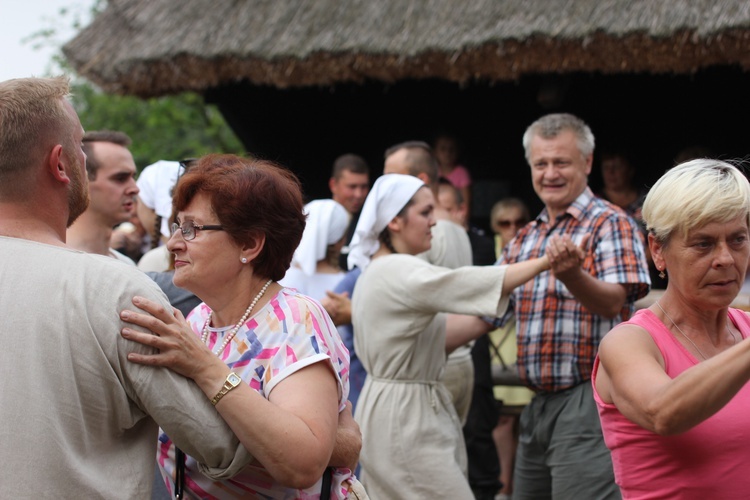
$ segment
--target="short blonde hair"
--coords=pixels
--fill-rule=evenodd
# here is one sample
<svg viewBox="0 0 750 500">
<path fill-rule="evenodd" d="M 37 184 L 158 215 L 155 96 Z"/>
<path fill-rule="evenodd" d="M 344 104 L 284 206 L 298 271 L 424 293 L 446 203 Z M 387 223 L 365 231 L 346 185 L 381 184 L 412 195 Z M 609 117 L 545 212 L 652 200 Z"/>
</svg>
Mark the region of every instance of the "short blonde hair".
<svg viewBox="0 0 750 500">
<path fill-rule="evenodd" d="M 48 148 L 61 143 L 68 147 L 72 147 L 72 123 L 62 101 L 69 95 L 69 80 L 65 77 L 54 78 L 28 78 L 8 80 L 0 83 L 0 182 L 8 181 L 10 176 L 27 169 L 36 161 L 40 160 L 48 152 Z"/>
<path fill-rule="evenodd" d="M 674 231 L 681 231 L 684 237 L 693 229 L 715 222 L 726 222 L 739 217 L 744 217 L 750 226 L 750 184 L 742 172 L 732 164 L 723 161 L 711 159 L 697 159 L 680 164 L 666 172 L 649 191 L 642 208 L 642 217 L 648 231 L 662 244 L 666 244 Z"/>
</svg>

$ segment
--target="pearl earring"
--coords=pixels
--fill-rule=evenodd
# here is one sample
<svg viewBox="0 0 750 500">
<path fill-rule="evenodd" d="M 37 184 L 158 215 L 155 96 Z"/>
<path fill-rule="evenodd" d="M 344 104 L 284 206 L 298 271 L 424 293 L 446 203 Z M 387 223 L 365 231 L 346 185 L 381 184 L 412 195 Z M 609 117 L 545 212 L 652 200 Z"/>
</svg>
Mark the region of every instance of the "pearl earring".
<svg viewBox="0 0 750 500">
<path fill-rule="evenodd" d="M 241 258 L 241 262 L 244 264 L 246 264 L 248 262 L 247 258 L 243 258 L 245 257 Z"/>
</svg>

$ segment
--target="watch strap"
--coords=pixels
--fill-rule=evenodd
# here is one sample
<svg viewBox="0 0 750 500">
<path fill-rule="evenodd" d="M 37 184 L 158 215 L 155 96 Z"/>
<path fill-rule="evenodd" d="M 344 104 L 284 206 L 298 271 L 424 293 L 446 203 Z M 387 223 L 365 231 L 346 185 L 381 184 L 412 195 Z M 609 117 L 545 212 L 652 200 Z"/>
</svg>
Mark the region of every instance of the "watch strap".
<svg viewBox="0 0 750 500">
<path fill-rule="evenodd" d="M 222 387 L 216 395 L 212 398 L 211 403 L 215 406 L 227 393 L 233 389 L 238 386 L 241 380 L 239 376 L 235 372 L 230 372 L 225 381 Z"/>
</svg>

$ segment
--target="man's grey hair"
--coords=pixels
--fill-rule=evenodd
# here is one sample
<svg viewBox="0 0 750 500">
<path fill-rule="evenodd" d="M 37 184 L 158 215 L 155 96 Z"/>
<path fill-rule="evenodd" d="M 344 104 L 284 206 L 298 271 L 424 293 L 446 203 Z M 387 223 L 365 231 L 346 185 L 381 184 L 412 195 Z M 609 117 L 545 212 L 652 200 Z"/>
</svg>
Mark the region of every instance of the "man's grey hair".
<svg viewBox="0 0 750 500">
<path fill-rule="evenodd" d="M 595 140 L 590 128 L 583 120 L 571 114 L 563 113 L 545 115 L 534 122 L 527 128 L 523 136 L 523 145 L 527 162 L 530 162 L 530 145 L 534 136 L 538 136 L 545 139 L 551 139 L 557 136 L 562 132 L 567 130 L 571 131 L 576 135 L 578 148 L 583 157 L 587 157 L 593 153 L 595 145 Z"/>
</svg>

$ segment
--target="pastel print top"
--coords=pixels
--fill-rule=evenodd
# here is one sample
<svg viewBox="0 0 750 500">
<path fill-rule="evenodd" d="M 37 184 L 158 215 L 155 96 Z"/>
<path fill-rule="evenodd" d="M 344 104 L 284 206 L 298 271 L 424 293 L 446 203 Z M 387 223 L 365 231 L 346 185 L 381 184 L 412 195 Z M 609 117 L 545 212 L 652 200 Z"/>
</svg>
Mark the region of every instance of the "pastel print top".
<svg viewBox="0 0 750 500">
<path fill-rule="evenodd" d="M 338 383 L 339 409 L 343 409 L 348 396 L 349 354 L 328 315 L 318 302 L 293 290 L 284 288 L 262 308 L 247 320 L 221 355 L 222 360 L 249 385 L 266 398 L 276 384 L 301 369 L 317 362 L 330 363 Z M 240 498 L 315 499 L 320 496 L 321 482 L 306 490 L 291 489 L 275 483 L 263 466 L 257 462 L 253 462 L 234 478 L 222 481 L 213 481 L 199 472 L 195 460 L 188 456 L 186 464 L 186 497 L 230 499 Z M 173 494 L 174 468 L 174 445 L 162 431 L 159 438 L 157 459 L 168 489 Z M 354 477 L 350 469 L 337 469 L 333 475 L 331 498 L 346 498 L 350 480 Z M 194 309 L 187 319 L 196 334 L 200 335 L 211 311 L 204 302 Z M 218 348 L 231 326 L 217 329 L 209 328 L 208 346 L 213 350 Z"/>
</svg>

